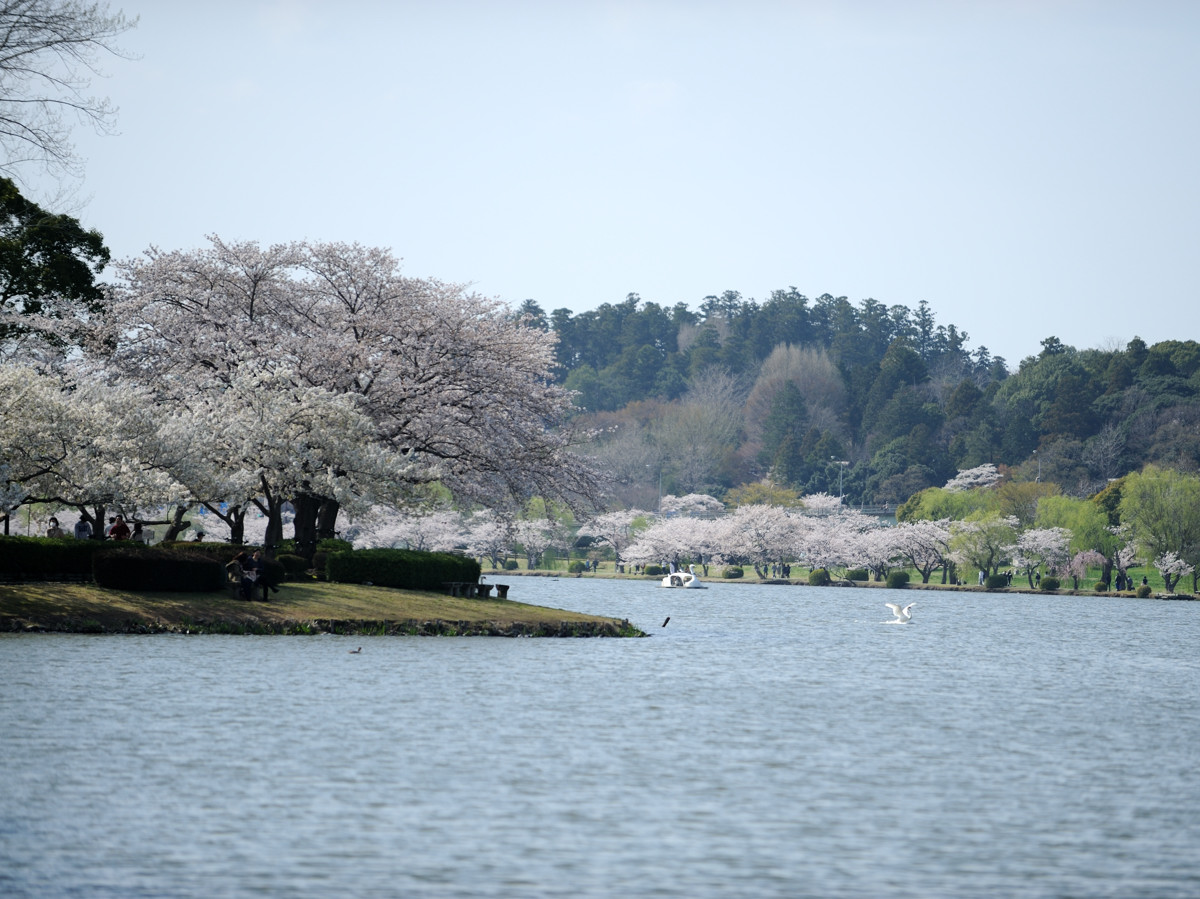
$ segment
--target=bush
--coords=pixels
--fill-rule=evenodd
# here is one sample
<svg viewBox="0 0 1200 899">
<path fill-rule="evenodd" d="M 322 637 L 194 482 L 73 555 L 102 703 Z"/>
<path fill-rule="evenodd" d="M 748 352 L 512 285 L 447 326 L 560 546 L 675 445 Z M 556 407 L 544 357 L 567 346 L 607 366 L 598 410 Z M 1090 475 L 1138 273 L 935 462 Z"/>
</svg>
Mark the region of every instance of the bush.
<svg viewBox="0 0 1200 899">
<path fill-rule="evenodd" d="M 235 544 L 192 542 L 175 542 L 159 544 L 156 548 L 176 554 L 215 560 L 223 567 L 243 551 L 249 556 L 262 547 Z M 269 587 L 276 587 L 286 579 L 286 569 L 278 559 L 265 559 L 260 580 Z"/>
<path fill-rule="evenodd" d="M 310 567 L 308 560 L 301 555 L 284 553 L 278 556 L 277 560 L 282 566 L 285 572 L 288 577 L 296 577 L 304 574 Z"/>
<path fill-rule="evenodd" d="M 1151 589 L 1149 585 L 1145 584 L 1137 586 L 1136 595 L 1140 598 L 1148 598 L 1151 594 Z"/>
<path fill-rule="evenodd" d="M 519 562 L 514 559 L 509 559 L 504 562 L 503 565 L 504 570 L 510 571 L 519 569 Z"/>
<path fill-rule="evenodd" d="M 72 578 L 91 578 L 93 569 L 93 555 L 119 547 L 120 543 L 86 539 L 7 536 L 0 538 L 0 573 L 11 577 L 41 579 L 66 576 Z"/>
<path fill-rule="evenodd" d="M 828 570 L 823 568 L 811 571 L 808 576 L 808 584 L 812 586 L 827 586 L 831 584 L 832 580 Z"/>
<path fill-rule="evenodd" d="M 574 561 L 569 567 L 569 573 L 581 573 L 585 571 L 585 564 L 581 561 Z"/>
<path fill-rule="evenodd" d="M 855 568 L 847 571 L 846 577 L 848 580 L 859 581 L 865 581 L 869 579 L 869 573 L 867 569 L 863 568 Z"/>
<path fill-rule="evenodd" d="M 96 554 L 93 561 L 93 572 L 97 584 L 105 588 L 142 591 L 212 592 L 223 590 L 225 586 L 225 569 L 219 561 L 196 554 L 189 554 L 154 548 L 136 548 L 132 545 L 123 545 L 110 551 Z"/>
<path fill-rule="evenodd" d="M 478 583 L 481 572 L 480 562 L 458 554 L 397 549 L 371 549 L 355 551 L 329 553 L 327 571 L 329 580 L 347 583 L 370 583 L 380 586 L 429 591 L 441 591 L 446 582 Z"/>
<path fill-rule="evenodd" d="M 1009 584 L 1008 576 L 1004 574 L 994 574 L 986 576 L 985 583 L 986 588 L 990 590 L 1007 588 Z"/>
<path fill-rule="evenodd" d="M 901 589 L 907 587 L 910 577 L 908 572 L 903 570 L 897 570 L 889 573 L 887 577 L 887 587 L 893 589 Z"/>
<path fill-rule="evenodd" d="M 340 552 L 348 552 L 353 550 L 353 546 L 352 542 L 346 540 L 335 538 L 325 538 L 318 541 L 315 550 L 327 553 Z"/>
<path fill-rule="evenodd" d="M 1108 589 L 1108 585 L 1105 581 L 1100 581 L 1095 584 L 1094 588 L 1095 592 L 1106 592 Z"/>
<path fill-rule="evenodd" d="M 728 579 L 736 579 L 744 577 L 744 570 L 740 567 L 726 567 L 722 573 L 722 577 Z"/>
<path fill-rule="evenodd" d="M 660 565 L 651 564 L 644 567 L 644 574 L 654 576 L 662 576 L 666 573 Z"/>
<path fill-rule="evenodd" d="M 1060 582 L 1056 577 L 1050 576 L 1042 578 L 1041 585 L 1041 589 L 1045 591 L 1057 591 L 1060 587 Z"/>
</svg>

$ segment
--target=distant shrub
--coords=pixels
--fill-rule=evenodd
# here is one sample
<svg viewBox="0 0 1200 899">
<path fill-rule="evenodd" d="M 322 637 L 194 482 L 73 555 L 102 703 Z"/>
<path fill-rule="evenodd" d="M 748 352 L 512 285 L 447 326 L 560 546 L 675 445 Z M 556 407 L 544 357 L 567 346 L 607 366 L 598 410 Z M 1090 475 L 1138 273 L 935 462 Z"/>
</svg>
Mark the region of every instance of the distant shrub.
<svg viewBox="0 0 1200 899">
<path fill-rule="evenodd" d="M 477 560 L 457 554 L 396 549 L 372 549 L 355 551 L 329 553 L 327 565 L 328 580 L 349 583 L 370 583 L 379 586 L 429 591 L 441 591 L 446 582 L 477 582 L 481 573 L 481 566 Z"/>
<path fill-rule="evenodd" d="M 214 560 L 223 567 L 243 551 L 249 556 L 262 547 L 250 545 L 196 542 L 164 542 L 154 548 L 193 558 L 202 558 Z M 286 569 L 278 559 L 264 559 L 264 566 L 260 581 L 270 587 L 277 586 L 286 579 Z"/>
<path fill-rule="evenodd" d="M 585 564 L 581 561 L 576 561 L 570 564 L 569 571 L 571 573 L 581 573 L 585 571 Z"/>
<path fill-rule="evenodd" d="M 828 586 L 832 581 L 829 571 L 823 568 L 811 571 L 808 576 L 808 584 L 812 586 Z"/>
<path fill-rule="evenodd" d="M 722 577 L 726 579 L 736 579 L 744 577 L 744 571 L 741 567 L 734 566 L 723 569 Z"/>
<path fill-rule="evenodd" d="M 847 571 L 846 577 L 848 580 L 861 581 L 866 581 L 869 577 L 869 573 L 867 569 L 863 568 L 855 568 Z"/>
<path fill-rule="evenodd" d="M 1108 589 L 1108 585 L 1105 581 L 1100 581 L 1095 584 L 1094 588 L 1095 592 L 1106 592 Z"/>
<path fill-rule="evenodd" d="M 352 542 L 346 540 L 335 538 L 325 538 L 318 541 L 315 550 L 327 553 L 337 552 L 352 551 L 353 547 Z"/>
<path fill-rule="evenodd" d="M 1041 585 L 1041 589 L 1045 591 L 1057 591 L 1060 587 L 1060 582 L 1056 577 L 1050 576 L 1042 578 Z"/>
<path fill-rule="evenodd" d="M 661 566 L 653 564 L 645 565 L 644 574 L 652 576 L 661 576 L 666 574 Z"/>
<path fill-rule="evenodd" d="M 188 554 L 153 548 L 138 548 L 128 545 L 95 555 L 93 562 L 93 572 L 96 583 L 105 588 L 141 591 L 210 592 L 223 590 L 225 585 L 225 571 L 221 562 L 198 554 Z"/>
<path fill-rule="evenodd" d="M 986 588 L 990 590 L 995 589 L 1002 589 L 1009 586 L 1009 581 L 1007 575 L 1001 574 L 994 574 L 986 576 L 985 583 Z"/>
<path fill-rule="evenodd" d="M 329 553 L 319 551 L 314 553 L 312 567 L 317 572 L 319 580 L 327 578 L 327 566 Z"/>
<path fill-rule="evenodd" d="M 509 559 L 504 562 L 503 566 L 504 570 L 516 570 L 519 568 L 519 564 L 517 560 L 513 559 Z"/>
<path fill-rule="evenodd" d="M 91 578 L 93 569 L 93 555 L 117 548 L 122 544 L 89 539 L 26 537 L 16 535 L 0 537 L 0 574 L 20 578 L 42 579 L 65 576 L 72 578 Z"/>
<path fill-rule="evenodd" d="M 1136 592 L 1137 597 L 1142 598 L 1148 598 L 1151 594 L 1151 589 L 1149 585 L 1138 585 Z"/>
<path fill-rule="evenodd" d="M 295 577 L 304 574 L 310 567 L 308 560 L 301 555 L 284 553 L 278 556 L 277 560 L 282 566 L 288 577 Z"/>
<path fill-rule="evenodd" d="M 892 589 L 901 589 L 907 587 L 910 579 L 909 572 L 902 570 L 897 570 L 889 573 L 887 577 L 887 586 Z"/>
</svg>

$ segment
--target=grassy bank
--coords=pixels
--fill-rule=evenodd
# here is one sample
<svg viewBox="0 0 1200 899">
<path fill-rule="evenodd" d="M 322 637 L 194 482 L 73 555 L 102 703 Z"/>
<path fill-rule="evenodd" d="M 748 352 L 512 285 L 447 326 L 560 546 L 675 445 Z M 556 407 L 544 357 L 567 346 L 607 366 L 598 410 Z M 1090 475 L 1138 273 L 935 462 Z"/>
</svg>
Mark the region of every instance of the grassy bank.
<svg viewBox="0 0 1200 899">
<path fill-rule="evenodd" d="M 0 631 L 50 631 L 112 633 L 379 633 L 447 635 L 482 634 L 512 636 L 645 636 L 641 631 L 620 620 L 494 599 L 471 599 L 361 585 L 300 582 L 286 584 L 265 603 L 230 599 L 225 593 L 137 593 L 105 589 L 94 585 L 55 583 L 0 584 Z"/>
</svg>

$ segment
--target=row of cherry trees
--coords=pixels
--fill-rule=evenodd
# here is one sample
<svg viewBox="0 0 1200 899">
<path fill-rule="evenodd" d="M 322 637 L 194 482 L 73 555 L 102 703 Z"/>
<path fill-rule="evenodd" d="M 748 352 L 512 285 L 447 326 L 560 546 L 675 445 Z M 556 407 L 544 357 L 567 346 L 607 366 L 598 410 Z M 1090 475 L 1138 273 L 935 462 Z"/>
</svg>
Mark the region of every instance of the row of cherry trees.
<svg viewBox="0 0 1200 899">
<path fill-rule="evenodd" d="M 240 540 L 246 511 L 256 506 L 267 516 L 267 544 L 282 540 L 283 508 L 294 505 L 297 542 L 302 546 L 334 533 L 338 510 L 410 505 L 433 492 L 450 492 L 461 504 L 506 505 L 540 494 L 583 508 L 596 496 L 596 480 L 572 448 L 574 439 L 564 422 L 571 405 L 568 393 L 550 382 L 554 338 L 512 315 L 508 307 L 451 284 L 405 277 L 389 251 L 339 243 L 233 244 L 211 237 L 207 248 L 185 252 L 148 251 L 142 258 L 120 263 L 103 312 L 86 316 L 21 318 L 27 336 L 0 366 L 0 407 L 4 412 L 0 481 L 5 511 L 24 501 L 72 507 L 97 524 L 112 509 L 135 514 L 168 506 L 176 528 L 189 507 L 203 505 L 228 523 L 233 540 Z"/>
<path fill-rule="evenodd" d="M 923 518 L 914 513 L 894 526 L 844 506 L 838 497 L 822 494 L 806 497 L 794 508 L 755 502 L 725 512 L 721 503 L 708 496 L 664 497 L 658 514 L 636 509 L 603 513 L 574 528 L 552 516 L 520 520 L 505 519 L 487 511 L 468 518 L 451 512 L 391 519 L 382 526 L 367 524 L 358 536 L 374 545 L 400 545 L 436 549 L 462 549 L 496 564 L 520 546 L 533 567 L 549 547 L 566 553 L 582 535 L 610 548 L 619 562 L 651 564 L 672 561 L 752 566 L 760 577 L 766 577 L 774 564 L 789 563 L 838 571 L 865 569 L 881 580 L 895 567 L 918 571 L 925 584 L 939 570 L 943 582 L 1011 568 L 1033 586 L 1035 575 L 1042 571 L 1078 582 L 1099 568 L 1107 581 L 1114 570 L 1123 576 L 1141 559 L 1156 566 L 1169 592 L 1190 573 L 1195 591 L 1200 527 L 1192 510 L 1200 506 L 1200 477 L 1150 468 L 1113 487 L 1126 493 L 1114 506 L 1115 525 L 1101 502 L 1076 500 L 1045 489 L 1021 515 L 998 507 L 1002 479 L 993 465 L 962 472 L 937 492 L 954 516 Z M 927 506 L 937 508 L 933 497 L 924 496 Z"/>
</svg>

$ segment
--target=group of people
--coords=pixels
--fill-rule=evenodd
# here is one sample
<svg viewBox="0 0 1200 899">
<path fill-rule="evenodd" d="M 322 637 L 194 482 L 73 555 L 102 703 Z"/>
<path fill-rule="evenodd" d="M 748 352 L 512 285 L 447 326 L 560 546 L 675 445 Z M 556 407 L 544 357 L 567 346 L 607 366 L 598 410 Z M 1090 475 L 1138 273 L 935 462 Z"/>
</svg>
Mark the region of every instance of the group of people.
<svg viewBox="0 0 1200 899">
<path fill-rule="evenodd" d="M 242 598 L 248 601 L 253 601 L 259 587 L 261 587 L 262 600 L 267 601 L 267 593 L 269 585 L 263 576 L 265 571 L 265 563 L 263 559 L 261 550 L 255 550 L 252 555 L 248 555 L 245 551 L 241 551 L 225 566 L 230 580 L 239 584 Z"/>
<path fill-rule="evenodd" d="M 144 531 L 141 522 L 134 522 L 132 529 L 121 514 L 109 518 L 109 523 L 105 530 L 105 538 L 115 540 L 128 540 L 132 542 L 149 543 L 149 535 Z M 76 539 L 90 539 L 93 534 L 92 526 L 87 520 L 81 517 L 74 526 L 73 535 Z M 67 536 L 56 517 L 50 517 L 47 537 L 54 538 L 62 538 Z"/>
</svg>

